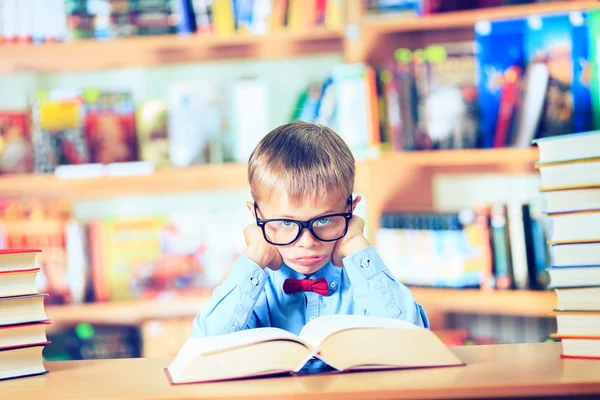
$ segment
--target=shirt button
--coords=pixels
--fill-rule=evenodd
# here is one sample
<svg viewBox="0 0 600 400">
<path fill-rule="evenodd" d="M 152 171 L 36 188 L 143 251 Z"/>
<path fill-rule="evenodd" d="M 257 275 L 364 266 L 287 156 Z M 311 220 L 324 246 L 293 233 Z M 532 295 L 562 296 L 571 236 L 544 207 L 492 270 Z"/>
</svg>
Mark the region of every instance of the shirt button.
<svg viewBox="0 0 600 400">
<path fill-rule="evenodd" d="M 255 286 L 257 286 L 259 282 L 258 283 L 258 279 L 254 278 L 251 279 L 251 284 Z"/>
<path fill-rule="evenodd" d="M 363 260 L 361 263 L 361 267 L 366 268 L 369 266 L 369 260 Z"/>
<path fill-rule="evenodd" d="M 329 283 L 329 285 L 331 289 L 335 289 L 337 286 L 337 282 L 333 281 Z"/>
</svg>

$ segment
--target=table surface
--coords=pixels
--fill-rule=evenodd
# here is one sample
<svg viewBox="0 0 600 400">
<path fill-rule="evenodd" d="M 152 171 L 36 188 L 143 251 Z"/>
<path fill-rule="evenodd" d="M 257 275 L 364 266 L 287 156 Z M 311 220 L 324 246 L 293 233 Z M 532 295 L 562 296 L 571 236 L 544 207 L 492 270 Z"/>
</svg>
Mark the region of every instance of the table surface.
<svg viewBox="0 0 600 400">
<path fill-rule="evenodd" d="M 146 399 L 241 398 L 248 399 L 287 398 L 302 399 L 307 398 L 348 399 L 371 398 L 474 398 L 522 396 L 539 396 L 543 397 L 600 393 L 600 360 L 560 359 L 561 343 L 526 344 L 451 347 L 452 351 L 468 365 L 459 367 L 436 368 L 291 377 L 283 377 L 172 386 L 168 381 L 164 372 L 171 360 L 167 358 L 150 358 L 45 362 L 50 374 L 0 382 L 0 396 L 1 400 L 26 399 L 90 399 L 133 400 Z"/>
</svg>

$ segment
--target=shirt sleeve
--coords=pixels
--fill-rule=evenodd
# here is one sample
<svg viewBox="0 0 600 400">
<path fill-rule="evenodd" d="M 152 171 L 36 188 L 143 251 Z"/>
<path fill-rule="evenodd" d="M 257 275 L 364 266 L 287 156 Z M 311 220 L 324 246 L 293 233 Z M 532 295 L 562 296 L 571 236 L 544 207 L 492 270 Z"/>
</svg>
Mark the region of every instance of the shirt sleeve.
<svg viewBox="0 0 600 400">
<path fill-rule="evenodd" d="M 353 289 L 355 303 L 366 311 L 368 315 L 401 319 L 411 322 L 419 326 L 429 328 L 429 322 L 423 307 L 414 301 L 410 290 L 394 278 L 373 246 L 371 246 L 342 259 Z"/>
<path fill-rule="evenodd" d="M 230 272 L 221 285 L 214 290 L 211 299 L 205 307 L 193 320 L 193 337 L 214 336 L 256 327 L 257 323 L 253 313 L 257 301 L 263 290 L 268 279 L 268 274 L 253 261 L 245 255 L 241 255 L 232 267 Z"/>
</svg>

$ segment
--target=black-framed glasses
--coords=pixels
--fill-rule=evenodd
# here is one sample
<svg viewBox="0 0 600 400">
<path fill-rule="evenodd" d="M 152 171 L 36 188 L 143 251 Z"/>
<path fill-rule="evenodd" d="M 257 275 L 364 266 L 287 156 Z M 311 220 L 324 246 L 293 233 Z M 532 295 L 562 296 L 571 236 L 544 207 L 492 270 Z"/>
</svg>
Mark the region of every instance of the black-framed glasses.
<svg viewBox="0 0 600 400">
<path fill-rule="evenodd" d="M 301 236 L 302 232 L 306 227 L 316 239 L 325 242 L 329 242 L 337 240 L 345 236 L 347 232 L 349 222 L 352 218 L 353 214 L 352 205 L 352 196 L 348 198 L 347 204 L 350 208 L 350 212 L 328 214 L 304 221 L 283 218 L 267 219 L 260 219 L 257 212 L 258 207 L 255 201 L 254 208 L 257 226 L 261 227 L 265 240 L 272 245 L 283 246 L 292 244 Z"/>
</svg>

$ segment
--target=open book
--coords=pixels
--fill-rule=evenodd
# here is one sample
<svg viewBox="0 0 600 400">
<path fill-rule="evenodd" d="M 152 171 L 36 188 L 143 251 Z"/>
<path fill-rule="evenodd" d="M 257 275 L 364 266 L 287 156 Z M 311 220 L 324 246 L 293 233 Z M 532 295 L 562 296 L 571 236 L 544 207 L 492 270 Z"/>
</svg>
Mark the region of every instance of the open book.
<svg viewBox="0 0 600 400">
<path fill-rule="evenodd" d="M 192 338 L 187 341 L 167 369 L 167 374 L 173 384 L 214 381 L 286 373 L 298 373 L 310 359 L 317 357 L 338 371 L 454 366 L 465 365 L 441 341 L 432 331 L 401 320 L 365 316 L 343 315 L 318 317 L 307 323 L 298 336 L 279 328 L 257 328 L 214 337 Z"/>
</svg>

